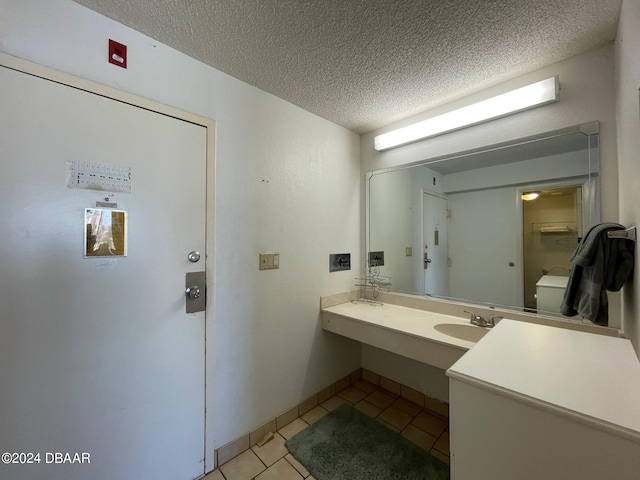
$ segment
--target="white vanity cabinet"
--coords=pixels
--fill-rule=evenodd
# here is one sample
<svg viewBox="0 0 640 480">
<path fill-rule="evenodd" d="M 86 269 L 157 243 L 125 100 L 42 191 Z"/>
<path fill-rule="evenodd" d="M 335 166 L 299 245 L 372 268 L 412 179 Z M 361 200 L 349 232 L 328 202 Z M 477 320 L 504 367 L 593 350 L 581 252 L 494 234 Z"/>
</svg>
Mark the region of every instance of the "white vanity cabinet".
<svg viewBox="0 0 640 480">
<path fill-rule="evenodd" d="M 600 480 L 604 479 L 635 480 L 640 479 L 640 364 L 628 340 L 508 320 L 503 320 L 483 339 L 447 371 L 450 383 L 450 425 L 451 479 L 456 480 Z"/>
</svg>

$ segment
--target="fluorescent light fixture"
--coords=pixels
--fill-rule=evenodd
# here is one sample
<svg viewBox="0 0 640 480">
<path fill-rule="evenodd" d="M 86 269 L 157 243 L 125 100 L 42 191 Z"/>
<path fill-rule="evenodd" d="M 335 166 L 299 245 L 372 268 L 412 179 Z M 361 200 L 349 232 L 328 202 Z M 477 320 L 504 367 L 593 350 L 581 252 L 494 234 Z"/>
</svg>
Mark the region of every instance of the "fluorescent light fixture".
<svg viewBox="0 0 640 480">
<path fill-rule="evenodd" d="M 528 193 L 522 194 L 522 200 L 526 201 L 530 201 L 535 199 L 538 198 L 539 194 L 540 193 L 533 192 Z"/>
<path fill-rule="evenodd" d="M 380 151 L 474 125 L 550 103 L 558 101 L 559 85 L 558 75 L 517 89 L 449 112 L 374 137 L 374 149 Z"/>
</svg>

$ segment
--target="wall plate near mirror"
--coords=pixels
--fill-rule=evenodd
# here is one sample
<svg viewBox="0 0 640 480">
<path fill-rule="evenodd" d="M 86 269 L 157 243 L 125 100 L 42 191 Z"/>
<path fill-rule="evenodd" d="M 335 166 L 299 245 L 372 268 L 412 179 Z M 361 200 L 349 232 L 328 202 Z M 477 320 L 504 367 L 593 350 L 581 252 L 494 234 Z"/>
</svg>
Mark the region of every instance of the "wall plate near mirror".
<svg viewBox="0 0 640 480">
<path fill-rule="evenodd" d="M 86 208 L 84 218 L 85 222 L 84 235 L 84 257 L 102 257 L 127 256 L 127 212 L 122 210 L 117 210 L 97 208 Z"/>
<path fill-rule="evenodd" d="M 570 269 L 569 257 L 574 251 L 581 236 L 599 221 L 599 122 L 593 122 L 578 126 L 402 166 L 367 173 L 366 192 L 368 205 L 367 232 L 367 251 L 384 251 L 386 258 L 380 273 L 394 278 L 393 291 L 427 295 L 440 298 L 560 316 L 554 298 L 540 302 L 538 290 L 547 285 L 566 283 Z M 412 248 L 414 255 L 406 256 L 407 248 Z"/>
</svg>

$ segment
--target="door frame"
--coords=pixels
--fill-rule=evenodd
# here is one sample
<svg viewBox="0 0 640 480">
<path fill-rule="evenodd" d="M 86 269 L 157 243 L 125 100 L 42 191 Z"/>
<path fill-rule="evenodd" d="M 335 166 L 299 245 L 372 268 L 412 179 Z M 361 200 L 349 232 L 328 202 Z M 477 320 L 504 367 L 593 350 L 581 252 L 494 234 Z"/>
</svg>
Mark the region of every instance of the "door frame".
<svg viewBox="0 0 640 480">
<path fill-rule="evenodd" d="M 207 291 L 206 300 L 204 339 L 204 390 L 205 394 L 203 418 L 204 456 L 204 473 L 215 468 L 214 451 L 208 452 L 208 445 L 213 445 L 214 417 L 211 409 L 207 409 L 207 399 L 213 399 L 213 385 L 207 381 L 208 374 L 207 363 L 208 357 L 212 358 L 215 322 L 214 317 L 215 291 L 214 287 L 215 257 L 215 179 L 216 168 L 215 147 L 215 120 L 188 112 L 130 93 L 26 60 L 0 52 L 0 67 L 16 71 L 90 93 L 200 126 L 206 128 L 206 181 L 205 204 L 206 213 L 205 238 L 205 264 Z"/>
<path fill-rule="evenodd" d="M 582 188 L 582 236 L 592 224 L 591 203 L 592 196 L 589 195 L 589 185 L 592 179 L 581 177 L 573 179 L 543 182 L 540 182 L 516 187 L 516 204 L 518 228 L 516 237 L 517 247 L 520 256 L 517 268 L 519 299 L 520 304 L 524 310 L 525 294 L 524 290 L 525 286 L 524 276 L 525 274 L 524 261 L 524 224 L 523 203 L 522 196 L 525 192 L 535 190 L 551 190 L 551 189 L 578 186 Z"/>
</svg>

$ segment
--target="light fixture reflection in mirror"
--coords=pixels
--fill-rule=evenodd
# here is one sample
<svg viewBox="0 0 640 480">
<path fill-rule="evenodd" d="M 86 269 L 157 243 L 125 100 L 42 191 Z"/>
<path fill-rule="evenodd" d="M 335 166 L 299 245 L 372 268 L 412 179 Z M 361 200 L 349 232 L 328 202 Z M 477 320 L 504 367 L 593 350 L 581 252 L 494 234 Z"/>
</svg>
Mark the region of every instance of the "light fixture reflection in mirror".
<svg viewBox="0 0 640 480">
<path fill-rule="evenodd" d="M 95 208 L 87 208 L 85 211 L 85 228 L 84 257 L 100 257 L 127 256 L 127 211 Z"/>
<path fill-rule="evenodd" d="M 583 231 L 599 222 L 599 167 L 598 122 L 587 124 L 489 147 L 368 173 L 367 178 L 367 251 L 384 251 L 386 262 L 380 273 L 394 278 L 393 291 L 426 295 L 465 302 L 536 312 L 535 285 L 544 275 L 565 276 L 568 272 L 565 262 Z M 525 264 L 525 247 L 527 242 L 534 246 Z M 538 193 L 538 199 L 526 201 L 523 195 Z M 524 205 L 538 206 L 524 214 Z"/>
<path fill-rule="evenodd" d="M 536 199 L 539 195 L 539 193 L 535 192 L 530 192 L 528 193 L 524 193 L 521 198 L 525 201 L 531 201 Z"/>
</svg>

